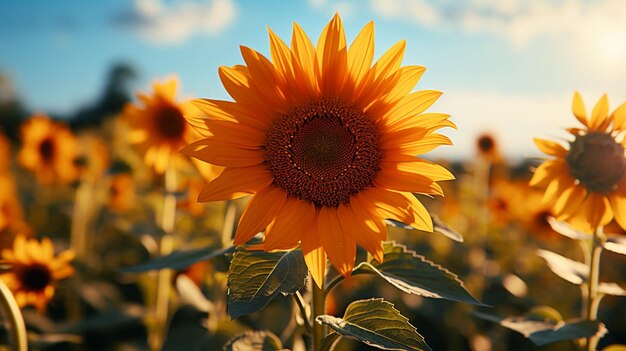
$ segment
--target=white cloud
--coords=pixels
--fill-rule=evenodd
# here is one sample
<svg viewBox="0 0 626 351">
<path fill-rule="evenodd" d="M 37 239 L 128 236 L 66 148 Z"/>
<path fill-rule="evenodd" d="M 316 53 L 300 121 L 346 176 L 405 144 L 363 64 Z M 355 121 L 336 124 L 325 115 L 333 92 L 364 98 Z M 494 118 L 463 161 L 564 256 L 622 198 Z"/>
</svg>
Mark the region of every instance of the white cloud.
<svg viewBox="0 0 626 351">
<path fill-rule="evenodd" d="M 609 34 L 626 38 L 626 4 L 621 0 L 600 0 L 596 1 L 578 0 L 501 0 L 497 1 L 487 0 L 447 1 L 417 0 L 370 0 L 370 7 L 376 13 L 382 16 L 409 21 L 428 28 L 447 29 L 460 29 L 471 33 L 486 34 L 502 37 L 510 41 L 514 47 L 522 47 L 542 36 L 565 36 L 574 41 L 583 40 L 580 44 L 590 44 L 590 37 L 601 40 Z M 623 42 L 610 44 L 623 46 Z"/>
<path fill-rule="evenodd" d="M 204 2 L 180 1 L 167 6 L 160 0 L 135 0 L 133 12 L 125 14 L 118 19 L 124 25 L 132 28 L 143 38 L 151 42 L 161 44 L 174 44 L 184 42 L 194 35 L 199 34 L 215 35 L 233 23 L 236 17 L 236 9 L 232 0 L 215 0 Z"/>
</svg>

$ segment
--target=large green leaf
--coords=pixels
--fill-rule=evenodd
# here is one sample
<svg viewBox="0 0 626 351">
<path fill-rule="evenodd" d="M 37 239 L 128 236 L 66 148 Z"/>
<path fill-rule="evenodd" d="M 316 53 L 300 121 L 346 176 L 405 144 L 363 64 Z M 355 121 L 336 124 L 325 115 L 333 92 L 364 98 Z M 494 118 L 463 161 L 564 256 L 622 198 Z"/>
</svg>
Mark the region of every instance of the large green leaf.
<svg viewBox="0 0 626 351">
<path fill-rule="evenodd" d="M 329 334 L 323 344 L 328 347 L 341 336 L 348 336 L 375 347 L 387 350 L 431 350 L 424 339 L 406 317 L 402 316 L 398 310 L 394 308 L 393 304 L 378 298 L 379 299 L 359 300 L 351 303 L 347 308 L 343 318 L 339 318 L 327 315 L 317 316 L 316 322 L 330 326 L 335 332 Z"/>
<path fill-rule="evenodd" d="M 439 298 L 479 305 L 484 305 L 474 298 L 465 288 L 461 280 L 454 274 L 439 265 L 432 262 L 401 245 L 391 242 L 385 242 L 383 246 L 384 250 L 384 261 L 380 263 L 373 259 L 369 262 L 363 262 L 356 267 L 352 274 L 374 274 L 378 275 L 397 288 L 407 293 L 432 298 Z"/>
<path fill-rule="evenodd" d="M 455 241 L 460 242 L 464 241 L 462 234 L 461 234 L 439 218 L 437 215 L 431 213 L 430 216 L 432 220 L 433 224 L 433 232 L 439 233 Z M 386 223 L 395 227 L 410 230 L 415 230 L 415 228 L 398 221 L 391 219 L 387 219 Z"/>
<path fill-rule="evenodd" d="M 260 251 L 252 251 L 241 247 L 236 250 L 229 268 L 228 277 L 229 294 L 228 299 L 228 310 L 232 319 L 261 310 L 273 299 L 280 294 L 293 294 L 305 285 L 308 272 L 301 250 L 271 253 Z"/>
<path fill-rule="evenodd" d="M 608 331 L 603 323 L 597 321 L 583 320 L 579 319 L 567 321 L 556 321 L 549 318 L 542 319 L 536 314 L 531 313 L 522 317 L 515 317 L 503 318 L 479 312 L 474 312 L 475 316 L 498 324 L 504 327 L 515 331 L 523 335 L 530 340 L 537 346 L 541 346 L 559 341 L 580 339 L 595 336 L 601 337 Z"/>
<path fill-rule="evenodd" d="M 165 256 L 158 257 L 135 266 L 126 267 L 119 270 L 123 273 L 137 273 L 168 268 L 178 270 L 184 269 L 198 262 L 207 260 L 230 253 L 234 252 L 234 247 L 231 247 L 223 249 L 203 248 L 177 251 Z"/>
<path fill-rule="evenodd" d="M 224 347 L 224 351 L 278 351 L 283 350 L 283 348 L 279 338 L 269 331 L 255 331 L 253 332 L 248 332 L 235 336 L 228 341 Z"/>
</svg>

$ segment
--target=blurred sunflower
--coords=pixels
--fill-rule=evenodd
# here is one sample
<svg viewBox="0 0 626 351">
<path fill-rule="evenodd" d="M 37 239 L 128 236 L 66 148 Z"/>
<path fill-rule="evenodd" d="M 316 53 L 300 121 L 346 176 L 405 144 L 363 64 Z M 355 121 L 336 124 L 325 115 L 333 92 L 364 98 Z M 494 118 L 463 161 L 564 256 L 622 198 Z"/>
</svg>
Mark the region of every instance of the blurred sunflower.
<svg viewBox="0 0 626 351">
<path fill-rule="evenodd" d="M 0 278 L 6 283 L 13 293 L 17 302 L 20 307 L 31 305 L 36 307 L 39 311 L 43 311 L 54 295 L 55 288 L 54 284 L 58 281 L 73 275 L 74 269 L 70 263 L 74 257 L 73 251 L 67 249 L 55 257 L 53 245 L 49 238 L 44 238 L 41 242 L 27 239 L 22 235 L 18 235 L 14 240 L 13 249 L 6 249 L 2 251 L 2 260 L 11 267 L 8 272 L 0 274 Z"/>
<path fill-rule="evenodd" d="M 626 228 L 626 160 L 624 148 L 624 132 L 626 128 L 626 103 L 621 105 L 610 115 L 607 95 L 602 96 L 588 117 L 582 98 L 576 92 L 573 101 L 573 114 L 585 126 L 581 128 L 571 128 L 567 130 L 575 137 L 569 144 L 569 150 L 556 142 L 535 138 L 535 143 L 541 151 L 556 158 L 545 161 L 537 168 L 530 182 L 531 185 L 545 187 L 544 200 L 549 201 L 557 219 L 568 222 L 580 230 L 590 233 L 600 226 L 606 225 L 614 218 L 622 228 Z"/>
<path fill-rule="evenodd" d="M 350 275 L 355 262 L 356 243 L 362 246 L 381 262 L 383 257 L 382 242 L 386 237 L 385 218 L 391 218 L 423 230 L 432 231 L 432 221 L 428 212 L 411 192 L 438 195 L 444 194 L 436 181 L 453 179 L 453 175 L 443 167 L 416 157 L 450 141 L 447 137 L 433 132 L 441 127 L 454 127 L 447 114 L 425 112 L 442 93 L 430 90 L 411 92 L 426 68 L 418 66 L 401 67 L 406 41 L 398 42 L 372 66 L 374 41 L 373 22 L 367 24 L 348 49 L 341 19 L 337 14 L 324 29 L 315 48 L 299 25 L 294 24 L 291 48 L 269 30 L 271 60 L 248 47 L 240 47 L 246 66 L 220 67 L 219 72 L 223 84 L 235 102 L 204 99 L 195 100 L 195 104 L 208 115 L 199 127 L 207 138 L 187 146 L 182 152 L 209 163 L 226 167 L 199 195 L 199 201 L 219 201 L 254 194 L 244 210 L 235 237 L 235 244 L 243 244 L 265 228 L 264 242 L 257 247 L 268 251 L 291 249 L 301 243 L 305 260 L 317 285 L 323 284 L 327 256 L 335 268 L 345 276 Z"/>
<path fill-rule="evenodd" d="M 488 133 L 485 133 L 478 136 L 476 140 L 476 147 L 479 156 L 491 162 L 497 162 L 501 160 L 501 156 L 498 144 L 494 136 Z"/>
<path fill-rule="evenodd" d="M 68 183 L 76 179 L 78 172 L 75 164 L 75 160 L 77 155 L 77 142 L 75 137 L 69 129 L 64 125 L 58 122 L 52 121 L 47 115 L 41 114 L 35 114 L 21 126 L 21 138 L 23 145 L 18 155 L 18 161 L 25 168 L 35 174 L 39 182 L 49 184 L 57 181 Z"/>
<path fill-rule="evenodd" d="M 144 161 L 149 167 L 153 167 L 157 173 L 162 174 L 170 164 L 175 164 L 174 160 L 181 155 L 177 152 L 186 144 L 199 138 L 196 132 L 190 126 L 183 116 L 187 108 L 194 108 L 189 104 L 176 102 L 177 79 L 172 78 L 162 82 L 155 82 L 153 86 L 154 92 L 152 96 L 142 93 L 136 94 L 142 106 L 129 103 L 124 107 L 123 116 L 130 127 L 129 142 L 136 144 L 144 155 Z"/>
</svg>

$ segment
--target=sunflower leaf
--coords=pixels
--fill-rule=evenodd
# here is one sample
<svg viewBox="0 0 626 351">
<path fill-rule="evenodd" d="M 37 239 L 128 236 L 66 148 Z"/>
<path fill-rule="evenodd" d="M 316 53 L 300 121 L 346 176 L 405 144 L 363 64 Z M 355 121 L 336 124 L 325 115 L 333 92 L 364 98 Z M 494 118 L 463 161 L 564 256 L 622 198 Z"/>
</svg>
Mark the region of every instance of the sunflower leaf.
<svg viewBox="0 0 626 351">
<path fill-rule="evenodd" d="M 236 250 L 229 268 L 228 277 L 228 312 L 233 319 L 261 310 L 273 299 L 280 294 L 285 295 L 294 293 L 305 285 L 308 271 L 301 250 L 271 253 L 260 251 L 252 251 L 241 247 Z"/>
<path fill-rule="evenodd" d="M 279 338 L 269 331 L 254 331 L 250 332 L 246 332 L 235 336 L 228 341 L 224 347 L 224 351 L 279 351 L 284 349 Z"/>
<path fill-rule="evenodd" d="M 605 249 L 619 254 L 626 255 L 626 236 L 622 235 L 608 235 L 607 239 L 603 245 Z"/>
<path fill-rule="evenodd" d="M 553 230 L 558 233 L 569 238 L 576 240 L 587 240 L 591 238 L 591 235 L 579 231 L 570 225 L 568 223 L 556 220 L 556 218 L 552 217 L 547 217 L 547 221 Z"/>
<path fill-rule="evenodd" d="M 170 269 L 180 270 L 188 267 L 197 262 L 204 261 L 233 252 L 235 247 L 230 247 L 223 249 L 217 249 L 205 247 L 204 248 L 176 251 L 168 255 L 155 258 L 140 264 L 120 269 L 120 272 L 125 273 L 139 273 L 153 270 Z"/>
<path fill-rule="evenodd" d="M 593 337 L 594 336 L 601 337 L 608 331 L 603 323 L 596 321 L 578 319 L 562 322 L 558 322 L 548 319 L 542 320 L 533 316 L 529 315 L 522 317 L 515 317 L 503 318 L 479 312 L 473 314 L 479 318 L 493 322 L 522 334 L 536 345 L 541 346 L 559 341 Z"/>
<path fill-rule="evenodd" d="M 369 262 L 364 262 L 355 268 L 352 274 L 374 274 L 378 275 L 397 288 L 407 293 L 433 298 L 439 298 L 478 305 L 484 305 L 473 297 L 465 288 L 462 281 L 457 276 L 446 269 L 428 260 L 422 256 L 407 248 L 394 242 L 385 242 L 383 246 L 384 252 L 384 259 L 382 264 L 373 259 Z"/>
<path fill-rule="evenodd" d="M 378 299 L 360 300 L 351 303 L 347 308 L 343 318 L 339 318 L 328 315 L 321 315 L 316 318 L 316 322 L 330 326 L 335 332 L 330 334 L 324 341 L 323 345 L 332 345 L 339 336 L 348 336 L 375 347 L 388 350 L 422 350 L 427 351 L 431 350 L 417 330 L 391 303 L 379 298 Z"/>
<path fill-rule="evenodd" d="M 549 250 L 537 250 L 537 255 L 544 259 L 547 263 L 552 272 L 561 278 L 573 284 L 579 285 L 588 280 L 588 268 L 585 264 L 570 259 L 550 251 Z"/>
</svg>

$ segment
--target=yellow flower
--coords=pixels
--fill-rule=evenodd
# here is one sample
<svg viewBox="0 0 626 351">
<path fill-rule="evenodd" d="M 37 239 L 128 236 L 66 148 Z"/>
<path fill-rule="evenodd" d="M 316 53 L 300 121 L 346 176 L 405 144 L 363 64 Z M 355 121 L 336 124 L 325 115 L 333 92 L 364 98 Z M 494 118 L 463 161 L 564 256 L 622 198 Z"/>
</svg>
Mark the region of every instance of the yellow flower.
<svg viewBox="0 0 626 351">
<path fill-rule="evenodd" d="M 74 162 L 77 154 L 76 139 L 70 130 L 64 125 L 60 123 L 52 121 L 49 117 L 43 114 L 36 114 L 23 124 L 21 130 L 21 136 L 23 145 L 18 156 L 18 161 L 22 166 L 35 174 L 39 182 L 49 184 L 58 181 L 68 183 L 76 179 L 78 173 Z"/>
<path fill-rule="evenodd" d="M 219 201 L 254 194 L 243 213 L 235 236 L 235 244 L 245 243 L 265 228 L 264 242 L 258 247 L 268 251 L 291 249 L 301 244 L 306 263 L 318 286 L 323 282 L 327 258 L 341 274 L 348 276 L 354 267 L 357 243 L 382 262 L 383 252 L 381 243 L 386 237 L 385 218 L 391 218 L 423 230 L 432 231 L 432 221 L 427 211 L 411 192 L 442 195 L 442 189 L 435 181 L 454 179 L 452 174 L 443 167 L 416 157 L 441 145 L 450 144 L 450 139 L 433 131 L 446 126 L 454 127 L 447 114 L 424 113 L 442 93 L 430 90 L 411 92 L 426 68 L 418 66 L 401 67 L 406 41 L 398 42 L 372 66 L 374 41 L 373 22 L 368 23 L 348 48 L 340 16 L 336 15 L 324 29 L 315 48 L 299 25 L 294 24 L 291 48 L 269 30 L 271 61 L 256 51 L 242 46 L 241 53 L 246 64 L 220 68 L 219 73 L 224 86 L 235 102 L 199 99 L 194 103 L 209 116 L 203 120 L 205 138 L 188 146 L 182 151 L 208 163 L 226 167 L 199 195 L 199 201 Z"/>
<path fill-rule="evenodd" d="M 545 161 L 537 168 L 531 180 L 530 185 L 545 187 L 544 200 L 552 203 L 552 208 L 557 219 L 568 222 L 578 229 L 588 233 L 593 232 L 597 227 L 606 225 L 614 218 L 622 228 L 626 228 L 626 160 L 624 148 L 624 132 L 626 128 L 626 103 L 621 105 L 609 116 L 608 97 L 605 95 L 598 101 L 589 118 L 579 93 L 575 93 L 573 103 L 573 113 L 585 128 L 572 128 L 568 130 L 575 138 L 569 144 L 569 150 L 554 141 L 535 139 L 535 143 L 541 151 L 556 158 Z"/>
<path fill-rule="evenodd" d="M 54 248 L 49 238 L 44 238 L 41 242 L 27 239 L 22 235 L 18 235 L 14 241 L 13 249 L 6 249 L 2 251 L 2 260 L 11 267 L 7 273 L 0 274 L 0 278 L 6 283 L 13 293 L 19 306 L 23 307 L 29 305 L 36 306 L 39 311 L 43 311 L 48 303 L 54 295 L 55 288 L 54 284 L 58 281 L 73 275 L 74 269 L 70 263 L 74 257 L 73 251 L 69 250 L 61 252 L 58 256 L 54 256 Z"/>
<path fill-rule="evenodd" d="M 144 155 L 144 161 L 150 167 L 154 167 L 156 172 L 162 174 L 171 163 L 179 156 L 178 151 L 189 142 L 198 139 L 197 134 L 183 118 L 183 114 L 190 105 L 176 102 L 177 79 L 172 78 L 162 82 L 153 83 L 154 92 L 152 96 L 141 93 L 136 94 L 142 106 L 135 105 L 130 103 L 125 106 L 123 114 L 131 129 L 129 138 L 131 143 L 136 144 Z"/>
</svg>

